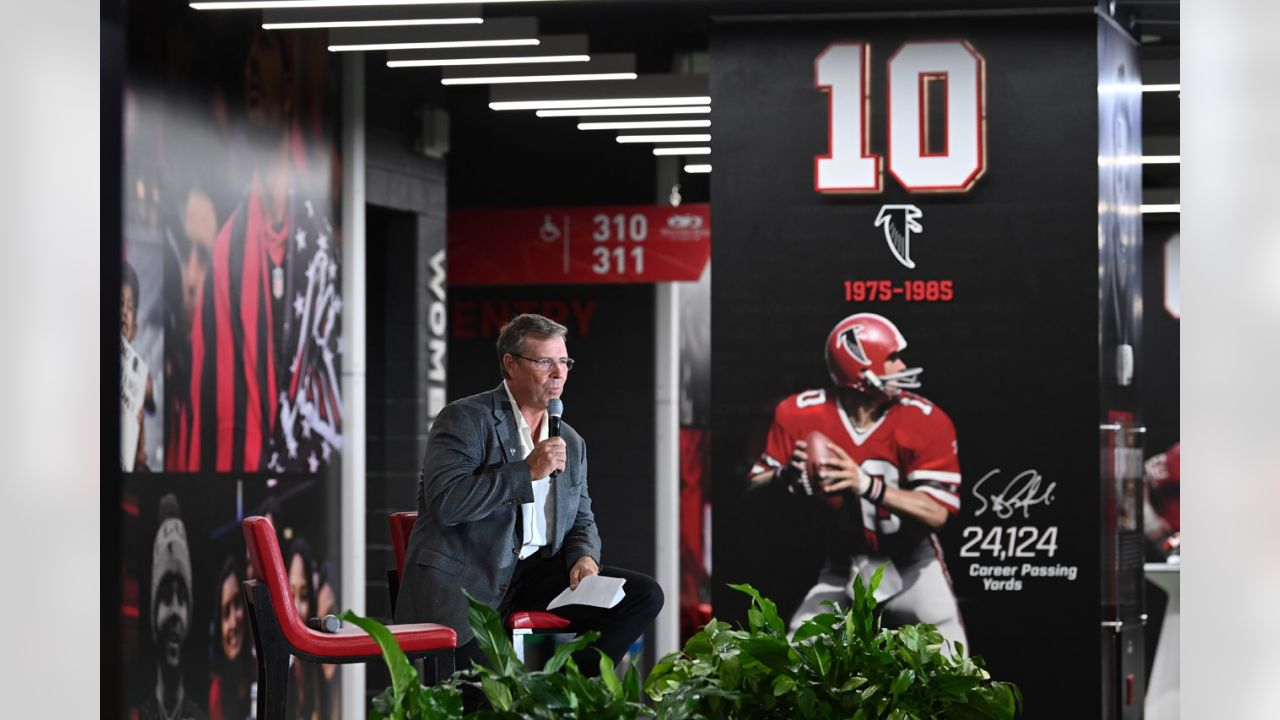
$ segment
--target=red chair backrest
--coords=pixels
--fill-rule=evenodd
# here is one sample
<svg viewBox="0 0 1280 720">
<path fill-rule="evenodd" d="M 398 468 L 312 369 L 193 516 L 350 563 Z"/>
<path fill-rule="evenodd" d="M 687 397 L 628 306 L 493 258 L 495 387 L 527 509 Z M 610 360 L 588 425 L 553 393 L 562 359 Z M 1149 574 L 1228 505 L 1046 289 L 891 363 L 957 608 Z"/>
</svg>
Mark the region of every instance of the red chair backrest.
<svg viewBox="0 0 1280 720">
<path fill-rule="evenodd" d="M 257 575 L 266 586 L 269 592 L 273 609 L 286 639 L 295 646 L 304 645 L 307 629 L 294 604 L 288 578 L 288 572 L 281 554 L 275 530 L 270 521 L 263 516 L 250 516 L 241 521 L 250 559 Z"/>
<path fill-rule="evenodd" d="M 397 572 L 403 578 L 403 570 L 408 542 L 418 515 L 418 512 L 397 512 L 389 515 L 388 519 Z"/>
<path fill-rule="evenodd" d="M 407 545 L 415 523 L 418 516 L 418 512 L 399 512 L 390 514 L 388 518 L 397 572 L 402 580 Z M 526 629 L 545 630 L 564 629 L 570 626 L 569 621 L 551 613 L 539 611 L 512 612 L 506 619 L 507 629 Z"/>
</svg>

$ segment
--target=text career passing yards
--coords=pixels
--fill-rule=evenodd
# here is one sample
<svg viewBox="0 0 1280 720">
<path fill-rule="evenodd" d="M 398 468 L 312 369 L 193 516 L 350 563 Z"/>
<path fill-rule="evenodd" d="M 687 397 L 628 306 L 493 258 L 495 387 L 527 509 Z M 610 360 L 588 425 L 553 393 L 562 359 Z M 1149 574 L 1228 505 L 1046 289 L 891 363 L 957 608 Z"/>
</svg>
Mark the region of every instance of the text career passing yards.
<svg viewBox="0 0 1280 720">
<path fill-rule="evenodd" d="M 987 591 L 1021 591 L 1024 587 L 1023 578 L 1062 578 L 1068 581 L 1074 581 L 1078 576 L 1078 567 L 1059 564 L 1051 565 L 1036 565 L 1029 563 L 1018 565 L 985 565 L 972 562 L 969 566 L 969 576 L 983 578 L 983 589 Z"/>
</svg>

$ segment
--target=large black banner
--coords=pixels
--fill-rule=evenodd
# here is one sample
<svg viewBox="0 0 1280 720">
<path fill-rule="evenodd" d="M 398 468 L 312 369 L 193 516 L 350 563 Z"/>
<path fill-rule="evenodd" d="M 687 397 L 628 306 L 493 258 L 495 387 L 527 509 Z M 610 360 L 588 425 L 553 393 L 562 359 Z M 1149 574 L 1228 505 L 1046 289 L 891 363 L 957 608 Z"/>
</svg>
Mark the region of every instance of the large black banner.
<svg viewBox="0 0 1280 720">
<path fill-rule="evenodd" d="M 993 674 L 1023 688 L 1029 717 L 1097 717 L 1101 708 L 1099 402 L 1098 28 L 1092 14 L 1050 18 L 925 18 L 721 25 L 713 33 L 713 246 L 714 608 L 721 619 L 745 616 L 745 598 L 724 585 L 748 581 L 797 618 L 825 599 L 840 601 L 852 577 L 890 562 L 882 594 L 888 622 L 930 621 L 986 659 Z M 813 430 L 866 479 L 866 496 L 827 493 L 806 474 L 785 469 L 798 440 L 815 452 Z"/>
</svg>

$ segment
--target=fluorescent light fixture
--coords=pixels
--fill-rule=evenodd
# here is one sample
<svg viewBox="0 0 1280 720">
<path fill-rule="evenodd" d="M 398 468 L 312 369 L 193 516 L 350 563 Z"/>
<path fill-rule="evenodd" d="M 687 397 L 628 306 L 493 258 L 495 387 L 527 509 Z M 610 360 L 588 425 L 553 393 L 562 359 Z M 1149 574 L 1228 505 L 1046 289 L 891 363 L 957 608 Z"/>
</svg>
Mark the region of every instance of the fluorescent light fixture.
<svg viewBox="0 0 1280 720">
<path fill-rule="evenodd" d="M 687 128 L 701 128 L 710 127 L 711 123 L 710 119 L 694 119 L 690 120 L 631 121 L 607 122 L 586 122 L 577 124 L 577 130 L 619 130 L 642 129 Z"/>
<path fill-rule="evenodd" d="M 188 5 L 196 10 L 286 9 L 317 8 L 394 6 L 415 5 L 443 5 L 472 4 L 477 0 L 212 0 L 207 2 L 192 2 Z M 487 3 L 546 2 L 555 0 L 482 0 Z"/>
<path fill-rule="evenodd" d="M 1146 156 L 1129 155 L 1116 157 L 1098 156 L 1098 163 L 1100 167 L 1110 167 L 1167 164 L 1180 164 L 1180 155 L 1152 155 Z"/>
<path fill-rule="evenodd" d="M 1140 209 L 1141 213 L 1145 214 L 1166 213 L 1176 213 L 1180 214 L 1180 203 L 1178 204 L 1141 204 Z"/>
<path fill-rule="evenodd" d="M 686 164 L 683 169 L 685 173 L 696 174 L 701 174 L 710 173 L 712 170 L 712 164 Z"/>
<path fill-rule="evenodd" d="M 634 108 L 617 107 L 589 109 L 538 110 L 536 113 L 537 117 L 577 117 L 610 116 L 659 115 L 694 114 L 706 114 L 710 112 L 710 106 L 706 105 L 689 105 L 691 106 L 671 107 Z"/>
<path fill-rule="evenodd" d="M 656 148 L 652 151 L 655 156 L 684 155 L 708 155 L 712 152 L 710 147 L 664 147 L 660 148 Z"/>
<path fill-rule="evenodd" d="M 611 82 L 537 85 L 503 85 L 493 87 L 490 92 L 490 108 L 497 110 L 583 109 L 633 107 L 649 107 L 710 104 L 709 80 L 706 74 L 645 74 L 638 75 L 636 80 L 624 83 Z M 634 70 L 634 67 L 606 69 L 610 71 Z M 593 53 L 593 66 L 601 56 Z"/>
<path fill-rule="evenodd" d="M 509 32 L 487 36 L 477 36 L 477 39 L 537 37 L 539 41 L 537 48 L 519 47 L 492 48 L 475 51 L 439 50 L 409 50 L 393 51 L 387 54 L 386 61 L 457 60 L 496 58 L 522 58 L 518 62 L 536 63 L 538 57 L 559 56 L 590 56 L 587 35 L 541 35 L 536 26 L 523 28 L 508 25 Z M 443 37 L 332 38 L 331 43 L 340 44 L 375 42 L 466 39 L 461 37 L 441 36 Z M 486 21 L 483 28 L 473 28 L 478 31 L 501 23 L 500 18 Z M 633 66 L 628 68 L 609 68 L 610 71 L 636 70 Z M 472 28 L 454 28 L 460 31 Z"/>
<path fill-rule="evenodd" d="M 709 79 L 705 73 L 665 74 L 644 73 L 630 82 L 588 82 L 545 85 L 506 85 L 494 87 L 489 92 L 489 108 L 496 110 L 558 110 L 608 108 L 656 108 L 675 105 L 710 105 Z M 592 54 L 590 62 L 594 64 L 599 55 Z"/>
<path fill-rule="evenodd" d="M 386 43 L 374 43 L 343 45 L 329 45 L 328 50 L 332 52 L 352 52 L 386 50 L 451 48 L 482 47 L 534 46 L 538 44 L 539 40 L 535 38 L 514 39 L 447 41 Z"/>
<path fill-rule="evenodd" d="M 1098 207 L 1099 214 L 1115 214 L 1121 216 L 1131 217 L 1136 216 L 1142 213 L 1142 206 L 1132 203 L 1123 203 L 1113 204 L 1105 202 L 1099 202 Z"/>
<path fill-rule="evenodd" d="M 536 18 L 499 18 L 476 25 L 437 27 L 394 26 L 390 27 L 337 27 L 328 30 L 328 49 L 333 52 L 383 50 L 425 50 L 467 47 L 502 47 L 540 45 Z M 338 20 L 365 19 L 358 16 L 351 17 L 354 12 L 349 10 L 338 17 L 299 17 L 296 11 L 293 17 L 284 18 L 272 17 L 272 21 Z M 472 5 L 467 15 L 479 14 Z M 383 16 L 374 19 L 396 19 Z M 337 16 L 337 9 L 328 11 Z"/>
<path fill-rule="evenodd" d="M 633 72 L 623 72 L 621 73 L 590 73 L 547 75 L 524 75 L 454 78 L 443 78 L 440 84 L 447 85 L 507 84 L 516 83 L 565 82 L 611 80 L 634 80 L 639 76 Z"/>
<path fill-rule="evenodd" d="M 283 8 L 265 9 L 261 11 L 262 28 L 269 30 L 296 29 L 346 29 L 389 28 L 472 25 L 484 24 L 481 5 L 474 3 L 426 7 L 410 5 L 371 7 L 350 6 L 321 8 Z M 379 40 L 331 38 L 331 42 L 342 44 Z M 536 36 L 535 30 L 527 33 L 512 33 L 507 37 Z M 433 38 L 388 38 L 389 40 L 428 39 Z M 453 39 L 443 37 L 435 39 Z"/>
<path fill-rule="evenodd" d="M 658 106 L 682 104 L 710 104 L 710 96 L 694 96 L 692 97 L 671 97 L 553 100 L 507 101 L 490 102 L 489 107 L 494 110 L 526 110 L 549 109 Z"/>
<path fill-rule="evenodd" d="M 1180 92 L 1180 83 L 1164 84 L 1117 83 L 1098 85 L 1098 94 L 1140 93 L 1153 92 Z"/>
<path fill-rule="evenodd" d="M 589 62 L 590 55 L 550 55 L 546 56 L 477 57 L 469 58 L 406 60 L 387 60 L 387 67 L 443 67 L 543 63 Z"/>
<path fill-rule="evenodd" d="M 628 53 L 609 54 L 591 54 L 588 64 L 567 68 L 551 67 L 538 63 L 508 64 L 500 68 L 488 66 L 456 67 L 444 68 L 440 79 L 443 85 L 542 83 L 571 83 L 579 87 L 584 83 L 599 85 L 611 85 L 616 80 L 636 80 L 635 56 Z M 566 53 L 538 52 L 518 54 L 548 56 Z M 500 57 L 517 53 L 493 53 L 493 57 Z"/>
<path fill-rule="evenodd" d="M 621 135 L 616 138 L 617 143 L 651 143 L 674 142 L 687 142 L 691 143 L 700 142 L 711 142 L 711 134 L 670 134 L 668 135 Z"/>
<path fill-rule="evenodd" d="M 297 22 L 264 22 L 262 28 L 267 30 L 310 29 L 353 27 L 429 26 L 483 24 L 483 18 L 438 18 L 371 20 L 348 20 Z"/>
</svg>

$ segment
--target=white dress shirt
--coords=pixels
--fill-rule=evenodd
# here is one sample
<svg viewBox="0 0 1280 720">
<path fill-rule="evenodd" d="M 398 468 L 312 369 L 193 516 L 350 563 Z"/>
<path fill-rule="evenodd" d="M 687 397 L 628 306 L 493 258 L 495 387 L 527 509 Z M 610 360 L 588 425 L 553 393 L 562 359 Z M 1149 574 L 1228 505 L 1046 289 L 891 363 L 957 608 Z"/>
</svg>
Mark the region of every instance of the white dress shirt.
<svg viewBox="0 0 1280 720">
<path fill-rule="evenodd" d="M 548 476 L 533 479 L 534 502 L 522 504 L 522 537 L 524 541 L 519 554 L 519 559 L 525 559 L 547 544 L 554 519 L 554 500 L 550 493 L 551 482 Z M 503 386 L 511 403 L 517 425 L 522 459 L 526 458 L 533 450 L 536 444 L 532 436 L 532 432 L 509 388 L 504 380 Z M 545 417 L 540 429 L 538 443 L 549 437 L 549 422 Z"/>
</svg>

